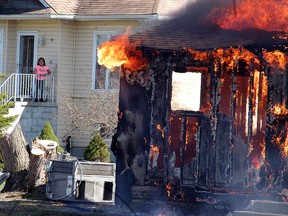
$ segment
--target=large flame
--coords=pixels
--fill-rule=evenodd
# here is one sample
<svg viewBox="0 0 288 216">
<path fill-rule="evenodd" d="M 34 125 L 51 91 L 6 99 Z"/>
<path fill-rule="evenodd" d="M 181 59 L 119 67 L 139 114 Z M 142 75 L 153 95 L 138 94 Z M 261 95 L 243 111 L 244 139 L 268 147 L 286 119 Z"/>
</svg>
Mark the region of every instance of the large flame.
<svg viewBox="0 0 288 216">
<path fill-rule="evenodd" d="M 274 105 L 271 109 L 271 112 L 276 115 L 288 115 L 288 110 L 284 104 L 278 104 Z"/>
<path fill-rule="evenodd" d="M 263 53 L 263 57 L 275 70 L 279 70 L 284 71 L 286 67 L 286 65 L 288 61 L 287 55 L 282 52 L 278 50 L 274 50 L 276 51 L 270 52 L 264 51 Z"/>
<path fill-rule="evenodd" d="M 231 0 L 229 8 L 221 8 L 214 9 L 208 17 L 209 20 L 214 20 L 221 28 L 226 29 L 243 30 L 251 28 L 255 28 L 264 30 L 269 31 L 279 31 L 288 32 L 288 27 L 287 23 L 288 17 L 288 0 L 239 0 L 233 5 Z"/>
<path fill-rule="evenodd" d="M 127 69 L 135 71 L 136 70 L 141 70 L 147 66 L 147 59 L 142 57 L 142 51 L 136 48 L 140 45 L 139 41 L 134 42 L 130 42 L 129 37 L 129 28 L 123 35 L 119 35 L 110 40 L 103 43 L 98 47 L 98 63 L 104 66 L 112 71 L 114 71 L 116 67 L 123 66 Z"/>
</svg>

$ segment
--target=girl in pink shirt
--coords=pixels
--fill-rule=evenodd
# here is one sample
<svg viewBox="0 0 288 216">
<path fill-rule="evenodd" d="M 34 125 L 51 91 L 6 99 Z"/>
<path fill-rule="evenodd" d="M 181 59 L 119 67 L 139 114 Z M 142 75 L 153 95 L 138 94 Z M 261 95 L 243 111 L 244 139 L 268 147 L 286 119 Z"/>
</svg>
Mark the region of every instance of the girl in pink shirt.
<svg viewBox="0 0 288 216">
<path fill-rule="evenodd" d="M 36 75 L 36 92 L 35 101 L 33 102 L 38 102 L 38 95 L 39 87 L 41 92 L 40 98 L 40 102 L 42 102 L 44 101 L 43 98 L 44 82 L 46 78 L 46 76 L 51 74 L 51 72 L 47 65 L 46 67 L 45 60 L 43 57 L 40 57 L 38 60 L 37 65 L 34 70 L 34 72 Z"/>
</svg>

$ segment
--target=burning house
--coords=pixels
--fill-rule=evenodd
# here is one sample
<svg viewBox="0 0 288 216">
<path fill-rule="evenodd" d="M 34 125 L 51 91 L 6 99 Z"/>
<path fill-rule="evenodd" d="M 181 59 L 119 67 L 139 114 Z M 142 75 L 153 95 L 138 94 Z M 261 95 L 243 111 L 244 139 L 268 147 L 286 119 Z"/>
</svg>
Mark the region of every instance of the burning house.
<svg viewBox="0 0 288 216">
<path fill-rule="evenodd" d="M 119 101 L 118 126 L 111 147 L 117 159 L 117 168 L 118 178 L 117 182 L 118 192 L 127 195 L 131 185 L 135 185 L 137 195 L 137 188 L 146 187 L 145 192 L 150 193 L 148 188 L 165 187 L 167 199 L 189 199 L 188 187 L 206 191 L 277 192 L 288 187 L 288 99 L 287 47 L 288 43 L 288 3 L 283 0 L 250 1 L 246 0 L 233 1 L 229 0 L 203 0 L 194 2 L 178 17 L 141 32 L 119 36 L 103 44 L 99 49 L 99 61 L 110 69 L 121 66 L 121 74 Z"/>
</svg>

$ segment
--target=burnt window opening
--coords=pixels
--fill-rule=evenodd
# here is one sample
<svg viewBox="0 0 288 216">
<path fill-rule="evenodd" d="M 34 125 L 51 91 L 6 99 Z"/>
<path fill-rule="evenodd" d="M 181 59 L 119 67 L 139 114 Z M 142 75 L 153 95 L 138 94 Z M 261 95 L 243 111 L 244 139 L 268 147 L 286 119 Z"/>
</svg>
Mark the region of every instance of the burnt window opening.
<svg viewBox="0 0 288 216">
<path fill-rule="evenodd" d="M 200 107 L 201 87 L 201 75 L 203 74 L 196 72 L 184 72 L 186 73 L 174 71 L 172 73 L 172 90 L 171 105 L 171 109 L 174 111 L 178 110 L 189 111 L 199 111 Z"/>
</svg>

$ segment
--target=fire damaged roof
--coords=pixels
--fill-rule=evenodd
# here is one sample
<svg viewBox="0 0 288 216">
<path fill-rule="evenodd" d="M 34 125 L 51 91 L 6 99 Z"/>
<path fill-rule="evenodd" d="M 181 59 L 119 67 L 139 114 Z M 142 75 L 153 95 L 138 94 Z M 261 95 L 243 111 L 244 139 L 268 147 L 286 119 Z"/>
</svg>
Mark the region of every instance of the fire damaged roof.
<svg viewBox="0 0 288 216">
<path fill-rule="evenodd" d="M 207 17 L 216 5 L 221 3 L 223 4 L 228 2 L 228 0 L 215 0 L 213 5 L 211 0 L 204 0 L 200 1 L 198 0 L 190 5 L 181 15 L 173 19 L 159 24 L 148 29 L 134 33 L 130 37 L 133 41 L 136 40 L 141 42 L 142 48 L 146 48 L 170 50 L 180 50 L 184 48 L 192 48 L 196 50 L 209 50 L 222 47 L 222 48 L 234 46 L 255 47 L 261 47 L 270 48 L 281 45 L 288 44 L 287 34 L 282 31 L 269 31 L 258 28 L 257 27 L 238 30 L 221 28 L 218 24 L 213 22 L 213 20 L 208 20 Z"/>
</svg>

